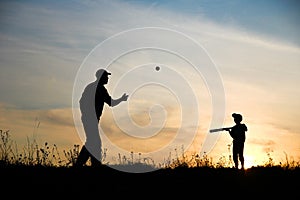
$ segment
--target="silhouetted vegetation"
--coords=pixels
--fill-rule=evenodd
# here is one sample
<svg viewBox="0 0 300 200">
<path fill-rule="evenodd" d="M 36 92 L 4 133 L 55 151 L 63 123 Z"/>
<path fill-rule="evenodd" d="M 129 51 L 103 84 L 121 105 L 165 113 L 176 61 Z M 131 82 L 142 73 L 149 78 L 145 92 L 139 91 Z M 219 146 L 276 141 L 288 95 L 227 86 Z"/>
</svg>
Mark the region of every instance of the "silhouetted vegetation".
<svg viewBox="0 0 300 200">
<path fill-rule="evenodd" d="M 81 145 L 75 144 L 70 149 L 59 151 L 59 150 L 56 144 L 50 145 L 47 141 L 42 145 L 38 144 L 35 139 L 30 140 L 29 137 L 25 146 L 20 150 L 16 142 L 12 140 L 9 130 L 0 130 L 0 134 L 1 138 L 0 143 L 0 161 L 1 165 L 30 166 L 57 167 L 70 167 L 74 165 L 79 154 L 80 146 Z M 230 154 L 228 158 L 224 156 L 220 157 L 217 162 L 213 162 L 212 158 L 210 158 L 205 153 L 200 158 L 199 154 L 195 154 L 186 156 L 182 147 L 181 152 L 178 152 L 178 149 L 174 149 L 175 153 L 175 157 L 171 159 L 171 153 L 164 163 L 155 163 L 153 159 L 148 157 L 143 158 L 141 153 L 137 153 L 137 158 L 132 151 L 129 156 L 118 154 L 117 159 L 118 163 L 115 165 L 147 165 L 157 169 L 165 168 L 163 169 L 188 168 L 207 167 L 216 169 L 221 168 L 232 168 L 233 163 Z M 263 165 L 257 165 L 254 167 L 280 167 L 286 169 L 295 169 L 300 167 L 300 161 L 296 161 L 290 158 L 286 155 L 284 162 L 275 163 L 270 153 L 266 153 L 268 158 Z M 111 164 L 105 160 L 107 155 L 107 149 L 103 149 L 102 164 Z M 86 166 L 90 166 L 88 162 Z"/>
<path fill-rule="evenodd" d="M 145 173 L 128 173 L 117 170 L 107 166 L 108 162 L 103 160 L 104 165 L 97 167 L 91 167 L 88 162 L 86 167 L 74 168 L 73 166 L 79 153 L 80 146 L 76 145 L 60 154 L 57 145 L 51 145 L 46 142 L 42 145 L 37 144 L 36 140 L 27 140 L 27 144 L 20 150 L 15 142 L 11 139 L 9 131 L 0 130 L 1 137 L 0 146 L 1 188 L 3 192 L 12 188 L 17 188 L 18 192 L 13 195 L 26 195 L 32 197 L 30 194 L 36 191 L 42 192 L 48 196 L 53 198 L 62 197 L 68 198 L 98 195 L 100 191 L 107 193 L 126 196 L 133 190 L 148 196 L 149 189 L 154 194 L 168 194 L 168 197 L 182 195 L 187 198 L 190 194 L 192 198 L 196 194 L 198 195 L 214 188 L 217 196 L 223 192 L 232 192 L 235 190 L 242 192 L 247 192 L 247 196 L 254 196 L 258 193 L 268 195 L 269 198 L 278 194 L 284 194 L 287 198 L 290 194 L 294 197 L 299 196 L 297 192 L 300 175 L 300 166 L 299 161 L 290 160 L 286 154 L 286 162 L 276 164 L 270 155 L 265 164 L 260 166 L 254 166 L 245 170 L 237 170 L 233 168 L 230 158 L 222 157 L 215 163 L 205 154 L 201 157 L 196 154 L 189 157 L 175 149 L 175 158 L 169 158 L 164 164 L 157 164 L 150 158 L 143 158 L 141 154 L 137 154 L 137 157 L 132 151 L 129 157 L 118 155 L 118 169 L 128 166 L 147 167 L 155 169 Z M 105 150 L 103 158 L 105 159 L 107 150 Z"/>
</svg>

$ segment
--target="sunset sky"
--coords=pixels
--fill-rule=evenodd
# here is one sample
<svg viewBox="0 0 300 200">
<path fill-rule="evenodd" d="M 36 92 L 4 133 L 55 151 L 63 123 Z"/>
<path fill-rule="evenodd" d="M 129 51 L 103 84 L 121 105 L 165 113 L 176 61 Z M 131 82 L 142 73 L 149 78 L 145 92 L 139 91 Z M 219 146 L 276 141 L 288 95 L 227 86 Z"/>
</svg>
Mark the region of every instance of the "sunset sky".
<svg viewBox="0 0 300 200">
<path fill-rule="evenodd" d="M 100 122 L 104 147 L 108 148 L 107 159 L 111 162 L 116 161 L 118 153 L 128 155 L 132 152 L 155 158 L 159 163 L 170 156 L 175 157 L 174 149 L 180 150 L 183 145 L 186 152 L 191 154 L 205 151 L 217 162 L 220 157 L 229 155 L 228 148 L 232 140 L 227 132 L 208 133 L 208 129 L 234 125 L 232 113 L 241 113 L 248 128 L 245 150 L 245 158 L 246 166 L 261 164 L 268 160 L 268 152 L 278 162 L 286 162 L 286 157 L 300 161 L 300 89 L 300 4 L 297 0 L 249 1 L 243 0 L 223 1 L 191 0 L 157 1 L 139 0 L 118 1 L 114 0 L 86 1 L 0 1 L 0 70 L 0 130 L 10 130 L 11 137 L 17 142 L 20 149 L 26 144 L 28 138 L 35 139 L 40 143 L 56 144 L 60 149 L 71 149 L 75 143 L 82 145 L 84 139 L 81 131 L 77 102 L 85 85 L 95 80 L 95 71 L 100 67 L 107 68 L 112 74 L 106 87 L 114 98 L 120 97 L 124 91 L 130 95 L 129 100 L 112 109 L 106 106 Z M 155 70 L 156 65 L 160 65 L 160 71 Z"/>
</svg>

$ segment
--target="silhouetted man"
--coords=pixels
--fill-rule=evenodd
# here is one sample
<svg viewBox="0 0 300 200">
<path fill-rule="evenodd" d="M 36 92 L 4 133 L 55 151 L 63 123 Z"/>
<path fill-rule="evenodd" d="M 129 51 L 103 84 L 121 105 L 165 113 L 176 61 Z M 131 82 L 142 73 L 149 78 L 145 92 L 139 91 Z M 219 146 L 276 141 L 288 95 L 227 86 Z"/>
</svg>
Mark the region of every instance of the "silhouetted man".
<svg viewBox="0 0 300 200">
<path fill-rule="evenodd" d="M 241 165 L 241 169 L 244 169 L 244 155 L 243 155 L 245 139 L 246 139 L 246 135 L 245 132 L 248 131 L 247 127 L 246 125 L 241 123 L 243 118 L 242 119 L 242 115 L 240 114 L 233 113 L 232 116 L 236 125 L 230 128 L 224 129 L 228 131 L 229 131 L 230 136 L 233 138 L 233 149 L 232 151 L 233 155 L 233 159 L 235 166 L 236 169 L 238 169 L 238 166 L 240 160 Z"/>
<path fill-rule="evenodd" d="M 75 166 L 84 166 L 90 157 L 92 166 L 96 166 L 101 165 L 102 157 L 102 144 L 100 136 L 98 127 L 99 121 L 103 111 L 104 103 L 112 107 L 117 105 L 123 101 L 127 101 L 128 96 L 125 92 L 119 99 L 112 99 L 104 85 L 108 83 L 110 73 L 103 69 L 99 69 L 96 73 L 97 80 L 87 85 L 81 97 L 80 102 L 81 118 L 86 136 L 86 142 L 82 147 L 76 162 Z"/>
</svg>

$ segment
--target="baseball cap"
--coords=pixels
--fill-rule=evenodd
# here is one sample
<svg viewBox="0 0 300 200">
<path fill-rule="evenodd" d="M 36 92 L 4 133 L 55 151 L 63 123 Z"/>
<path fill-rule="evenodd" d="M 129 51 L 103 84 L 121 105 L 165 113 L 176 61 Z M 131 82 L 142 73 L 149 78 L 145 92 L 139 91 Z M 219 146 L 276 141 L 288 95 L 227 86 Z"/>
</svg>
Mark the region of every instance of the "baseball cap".
<svg viewBox="0 0 300 200">
<path fill-rule="evenodd" d="M 102 75 L 110 75 L 112 74 L 104 69 L 99 69 L 98 71 L 97 69 L 96 76 L 97 78 L 101 78 Z"/>
</svg>

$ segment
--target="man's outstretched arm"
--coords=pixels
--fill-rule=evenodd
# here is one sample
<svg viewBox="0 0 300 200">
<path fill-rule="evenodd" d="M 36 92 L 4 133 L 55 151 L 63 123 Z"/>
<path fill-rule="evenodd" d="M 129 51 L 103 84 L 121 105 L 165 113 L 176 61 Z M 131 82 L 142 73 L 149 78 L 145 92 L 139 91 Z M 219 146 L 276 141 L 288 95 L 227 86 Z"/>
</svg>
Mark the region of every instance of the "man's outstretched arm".
<svg viewBox="0 0 300 200">
<path fill-rule="evenodd" d="M 111 99 L 111 105 L 109 105 L 113 107 L 119 104 L 123 101 L 127 101 L 128 97 L 128 94 L 124 93 L 120 98 L 116 99 Z"/>
</svg>

